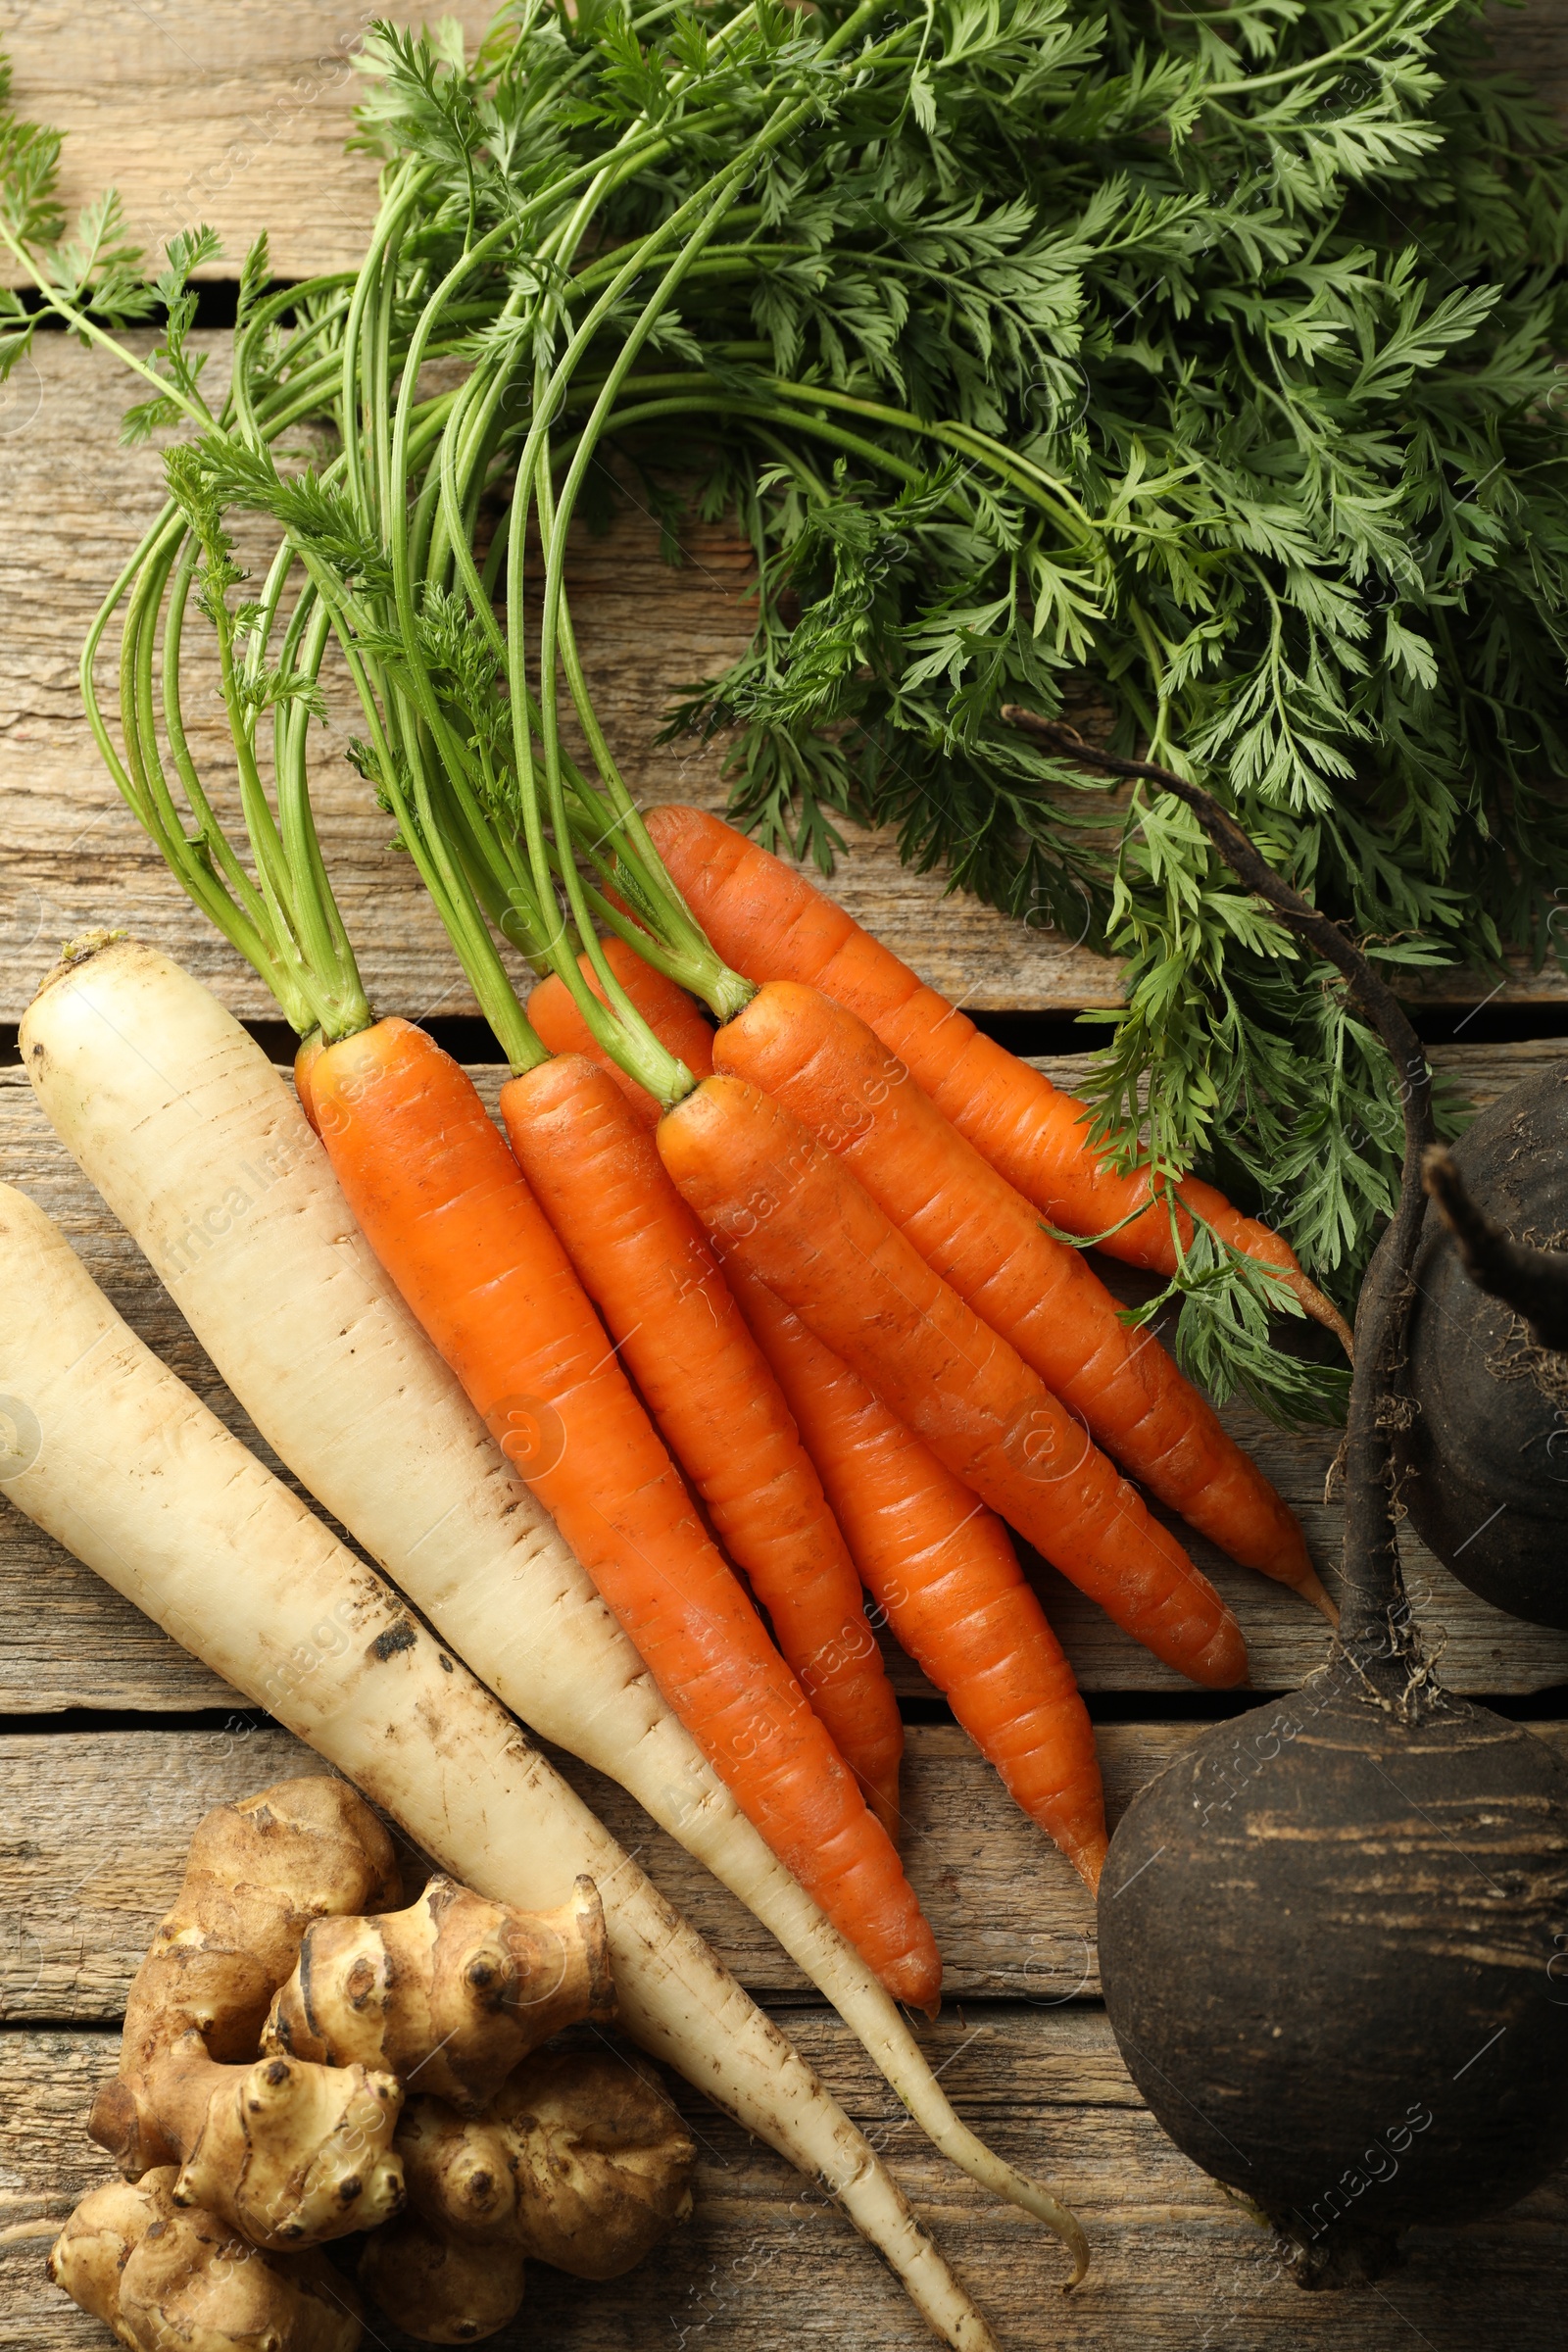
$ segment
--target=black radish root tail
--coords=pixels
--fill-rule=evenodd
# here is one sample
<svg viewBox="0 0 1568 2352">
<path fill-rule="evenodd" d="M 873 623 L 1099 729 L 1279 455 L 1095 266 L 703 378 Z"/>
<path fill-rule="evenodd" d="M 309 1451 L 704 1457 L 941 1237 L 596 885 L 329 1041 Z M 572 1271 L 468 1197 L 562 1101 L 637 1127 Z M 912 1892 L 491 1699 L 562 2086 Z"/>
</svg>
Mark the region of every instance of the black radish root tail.
<svg viewBox="0 0 1568 2352">
<path fill-rule="evenodd" d="M 1557 1351 L 1568 1350 L 1568 1254 L 1516 1243 L 1485 1214 L 1471 1197 L 1453 1155 L 1440 1146 L 1427 1152 L 1423 1167 L 1424 1184 L 1457 1248 L 1465 1268 L 1478 1288 L 1513 1308 L 1528 1324 L 1535 1346 Z"/>
<path fill-rule="evenodd" d="M 1135 1798 L 1112 1838 L 1099 1895 L 1100 1955 L 1107 2011 L 1130 2073 L 1163 2128 L 1185 2152 L 1273 2225 L 1297 2278 L 1308 2287 L 1366 2284 L 1401 2261 L 1400 2234 L 1412 2225 L 1460 2223 L 1514 2202 L 1568 2153 L 1568 1988 L 1557 1982 L 1568 1937 L 1568 1774 L 1528 1731 L 1446 1692 L 1424 1655 L 1399 1573 L 1396 1447 L 1416 1410 L 1405 1384 L 1406 1328 L 1425 1209 L 1420 1171 L 1433 1143 L 1430 1068 L 1402 1008 L 1354 942 L 1277 875 L 1214 798 L 1164 767 L 1106 756 L 1047 719 L 1029 728 L 1065 757 L 1152 783 L 1190 806 L 1240 879 L 1341 973 L 1392 1057 L 1401 1098 L 1406 1147 L 1400 1201 L 1361 1288 L 1346 1454 L 1343 1615 L 1329 1663 L 1294 1696 L 1213 1728 Z"/>
</svg>

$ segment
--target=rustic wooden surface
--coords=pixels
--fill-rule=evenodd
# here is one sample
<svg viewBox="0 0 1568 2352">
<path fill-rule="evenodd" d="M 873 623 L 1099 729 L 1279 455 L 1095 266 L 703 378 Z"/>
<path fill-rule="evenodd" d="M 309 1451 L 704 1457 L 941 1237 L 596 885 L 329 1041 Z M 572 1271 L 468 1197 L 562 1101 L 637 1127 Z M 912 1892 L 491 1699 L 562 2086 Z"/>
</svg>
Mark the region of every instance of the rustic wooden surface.
<svg viewBox="0 0 1568 2352">
<path fill-rule="evenodd" d="M 181 1882 L 190 1836 L 206 1810 L 281 1780 L 323 1769 L 312 1751 L 283 1732 L 237 1718 L 206 1729 L 0 1736 L 0 2020 L 11 2025 L 61 2020 L 111 2026 L 121 2017 L 130 1978 Z M 966 1735 L 956 1726 L 908 1726 L 902 1787 L 903 1845 L 908 1876 L 942 1948 L 947 2001 L 1008 1998 L 1047 2008 L 1100 1996 L 1093 1901 L 1063 1857 L 1010 1800 Z M 566 1778 L 751 1990 L 808 1995 L 809 1985 L 740 1903 L 614 1784 L 571 1757 L 551 1750 Z M 1142 1786 L 1183 1752 L 1196 1734 L 1189 1724 L 1102 1725 L 1097 1734 L 1111 1828 Z M 1533 1726 L 1546 1743 L 1568 1755 L 1568 1724 Z M 1232 1787 L 1246 1779 L 1245 1733 L 1228 1767 Z"/>
<path fill-rule="evenodd" d="M 788 2028 L 883 2151 L 1012 2352 L 1057 2343 L 1071 2352 L 1561 2352 L 1568 2173 L 1494 2224 L 1412 2235 L 1409 2268 L 1365 2294 L 1304 2296 L 1279 2273 L 1265 2238 L 1164 2140 L 1126 2077 L 1099 2003 L 1092 1907 L 1060 1857 L 1014 1808 L 906 1661 L 893 1660 L 910 1721 L 905 1794 L 908 1867 L 948 1957 L 949 2009 L 923 2036 L 956 2105 L 1012 2160 L 1052 2176 L 1081 2213 L 1096 2247 L 1091 2280 L 1063 2305 L 1054 2244 L 1021 2215 L 992 2205 L 928 2150 L 851 2039 L 746 1914 L 615 1788 L 566 1758 L 571 1779 Z M 124 1988 L 156 1917 L 177 1884 L 188 1831 L 207 1805 L 311 1764 L 289 1737 L 235 1710 L 234 1695 L 0 1501 L 0 2352 L 105 2347 L 108 2334 L 44 2284 L 40 2260 L 54 2227 L 106 2167 L 82 2130 L 92 2088 L 114 2067 Z M 76 651 L 98 598 L 159 504 L 158 457 L 117 446 L 124 389 L 109 362 L 51 336 L 0 395 L 7 525 L 0 558 L 0 1019 L 16 1020 L 62 937 L 91 921 L 125 923 L 197 969 L 242 1016 L 270 1017 L 271 1004 L 191 912 L 114 798 L 78 711 Z M 265 223 L 282 275 L 352 265 L 374 205 L 373 168 L 341 152 L 356 46 L 373 11 L 331 0 L 0 0 L 0 44 L 14 60 L 23 110 L 63 125 L 69 198 L 119 184 L 132 229 L 149 242 L 207 219 L 236 257 Z M 703 2148 L 696 2222 L 627 2281 L 590 2289 L 536 2269 L 523 2318 L 496 2340 L 501 2352 L 640 2352 L 666 2341 L 710 2352 L 778 2352 L 801 2341 L 877 2352 L 926 2341 L 904 2296 L 828 2202 L 694 2096 L 681 2095 Z M 719 754 L 651 746 L 673 690 L 720 665 L 745 638 L 746 554 L 723 530 L 690 528 L 682 571 L 660 564 L 649 520 L 634 514 L 573 557 L 573 600 L 613 745 L 642 795 L 720 804 Z M 1116 1001 L 1116 970 L 1066 936 L 1008 923 L 902 870 L 886 841 L 857 840 L 832 888 L 940 987 L 977 1007 L 1067 1011 Z M 415 1015 L 472 1009 L 449 953 L 342 753 L 344 704 L 331 698 L 314 771 L 329 857 L 378 1002 Z M 19 1071 L 0 1071 L 0 1171 L 53 1212 L 127 1319 L 244 1437 L 255 1438 L 171 1303 L 42 1124 Z M 1524 1627 L 1484 1606 L 1413 1547 L 1407 1562 L 1420 1614 L 1455 1688 L 1524 1700 L 1568 1684 L 1568 1638 Z M 1041 1587 L 1091 1699 L 1106 1714 L 1180 1710 L 1179 1684 L 1045 1571 Z M 1285 1692 L 1324 1657 L 1325 1631 L 1297 1601 L 1193 1545 L 1244 1618 L 1259 1692 Z M 1332 1581 L 1338 1515 L 1322 1500 L 1329 1443 L 1282 1437 L 1234 1407 L 1230 1421 L 1299 1511 Z M 1098 1730 L 1111 1814 L 1193 1735 L 1188 1721 L 1103 1720 Z M 1506 49 L 1532 81 L 1568 107 L 1567 0 L 1535 0 L 1506 17 Z M 1566 1049 L 1544 1043 L 1441 1053 L 1479 1103 Z M 208 674 L 190 673 L 192 738 L 223 800 L 225 737 Z M 1566 994 L 1559 976 L 1515 975 L 1503 996 L 1543 1003 Z M 366 2339 L 400 2352 L 409 2340 L 379 2318 Z M 1441 998 L 1483 996 L 1490 984 L 1444 978 Z M 466 0 L 455 11 L 471 31 L 490 10 Z M 206 336 L 218 378 L 228 338 Z"/>
<path fill-rule="evenodd" d="M 106 183 L 119 187 L 131 235 L 149 249 L 204 222 L 220 232 L 225 255 L 203 274 L 229 277 L 256 235 L 266 227 L 276 273 L 291 278 L 356 267 L 376 207 L 374 160 L 344 151 L 361 78 L 354 63 L 369 23 L 380 18 L 419 23 L 420 11 L 395 6 L 353 6 L 342 0 L 93 0 L 85 10 L 66 0 L 14 0 L 0 11 L 0 39 L 15 65 L 21 111 L 65 131 L 62 198 L 72 209 L 95 197 Z M 492 0 L 447 0 L 426 17 L 453 16 L 476 38 L 496 12 Z"/>
</svg>

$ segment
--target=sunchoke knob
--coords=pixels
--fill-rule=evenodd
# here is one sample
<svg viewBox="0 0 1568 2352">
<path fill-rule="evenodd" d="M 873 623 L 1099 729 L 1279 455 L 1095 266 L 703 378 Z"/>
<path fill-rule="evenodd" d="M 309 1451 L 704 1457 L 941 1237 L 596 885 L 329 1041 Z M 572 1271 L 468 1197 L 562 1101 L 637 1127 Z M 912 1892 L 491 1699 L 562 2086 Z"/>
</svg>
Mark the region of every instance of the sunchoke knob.
<svg viewBox="0 0 1568 2352">
<path fill-rule="evenodd" d="M 490 2118 L 465 2119 L 442 2099 L 416 2096 L 406 2105 L 394 2144 L 403 2164 L 410 2210 L 447 2232 L 479 2241 L 517 2236 L 517 2190 L 514 2147 L 503 2126 Z"/>
<path fill-rule="evenodd" d="M 148 2172 L 138 2183 L 113 2182 L 92 2192 L 73 2213 L 47 2259 L 47 2276 L 84 2310 L 112 2328 L 129 2352 L 357 2352 L 362 2333 L 358 2302 L 349 2284 L 317 2253 L 280 2257 L 259 2252 L 209 2213 L 174 2204 L 175 2167 Z"/>
<path fill-rule="evenodd" d="M 390 2070 L 406 2082 L 473 2115 L 520 2059 L 564 2027 L 587 2019 L 610 2022 L 615 2010 L 603 1909 L 591 1878 L 579 1878 L 568 1902 L 553 1912 L 529 1913 L 487 1899 L 437 1876 L 409 1909 L 373 1919 L 320 1919 L 306 1932 L 295 1972 L 276 1994 L 262 2036 L 262 2048 L 341 2067 L 354 2062 Z"/>
<path fill-rule="evenodd" d="M 514 2241 L 535 2257 L 579 2277 L 606 2279 L 635 2266 L 664 2231 L 691 2213 L 695 2145 L 650 2065 L 629 2052 L 571 2050 L 537 2054 L 514 2072 L 480 2118 L 465 2119 L 438 2098 L 413 2097 L 406 2107 L 395 2143 L 405 2170 L 410 2210 L 444 2234 L 480 2242 Z"/>
<path fill-rule="evenodd" d="M 404 2099 L 396 2077 L 355 2065 L 340 2069 L 304 2064 L 273 2053 L 246 2069 L 225 2070 L 173 2191 L 176 2205 L 205 2207 L 261 2247 L 285 2252 L 377 2226 L 401 2211 L 405 2200 L 402 2165 L 391 2145 Z"/>
<path fill-rule="evenodd" d="M 609 2279 L 636 2266 L 672 2225 L 690 2215 L 695 2147 L 651 2067 L 627 2052 L 567 2050 L 533 2056 L 511 2078 L 483 2116 L 466 2119 L 434 2096 L 410 2099 L 397 2135 L 411 2205 L 406 2219 L 368 2240 L 358 2274 L 365 2290 L 409 2333 L 432 2343 L 477 2342 L 506 2324 L 523 2300 L 524 2257 L 533 2256 L 582 2278 Z"/>
</svg>

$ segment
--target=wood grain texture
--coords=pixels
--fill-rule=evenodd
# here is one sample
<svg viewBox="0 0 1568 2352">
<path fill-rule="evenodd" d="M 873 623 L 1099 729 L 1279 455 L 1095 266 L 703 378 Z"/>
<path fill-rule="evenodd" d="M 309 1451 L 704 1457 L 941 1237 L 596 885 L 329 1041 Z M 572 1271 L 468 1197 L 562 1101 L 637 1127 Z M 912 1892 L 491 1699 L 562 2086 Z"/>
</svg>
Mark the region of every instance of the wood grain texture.
<svg viewBox="0 0 1568 2352">
<path fill-rule="evenodd" d="M 0 1740 L 0 2021 L 112 2022 L 122 2015 L 128 1982 L 181 1881 L 191 1833 L 210 1807 L 323 1766 L 311 1750 L 280 1731 L 256 1729 L 237 1718 L 225 1729 L 9 1736 Z M 1008 1995 L 1057 2003 L 1098 1994 L 1092 1900 L 1066 1862 L 1010 1800 L 965 1735 L 955 1727 L 920 1726 L 909 1728 L 903 1783 L 906 1863 L 943 1952 L 947 1996 Z M 555 1760 L 585 1800 L 751 1988 L 808 1992 L 808 1982 L 747 1911 L 612 1782 L 560 1753 Z M 1106 1726 L 1099 1737 L 1111 1816 L 1194 1736 L 1186 1726 Z"/>
<path fill-rule="evenodd" d="M 1281 2274 L 1266 2238 L 1167 2142 L 1136 2097 L 1101 2011 L 1041 2011 L 999 2004 L 944 2019 L 926 2037 L 955 2101 L 1005 2157 L 1051 2179 L 1076 2208 L 1090 2235 L 1094 2266 L 1083 2287 L 1063 2302 L 1059 2254 L 1038 2224 L 993 2203 L 926 2147 L 836 2020 L 820 2011 L 791 2012 L 788 2029 L 826 2082 L 874 2140 L 954 2265 L 1010 2352 L 1386 2352 L 1561 2351 L 1561 2269 L 1568 2250 L 1568 2180 L 1559 2173 L 1505 2217 L 1459 2232 L 1413 2231 L 1409 2265 L 1371 2293 L 1304 2295 Z M 842 2352 L 912 2352 L 930 2342 L 898 2287 L 824 2196 L 680 2084 L 675 2095 L 701 2145 L 694 2221 L 625 2279 L 588 2288 L 534 2266 L 523 2314 L 489 2342 L 500 2352 L 755 2352 L 777 2344 Z M 92 2090 L 116 2061 L 112 2035 L 60 2031 L 0 2034 L 0 2345 L 7 2352 L 104 2352 L 110 2337 L 43 2280 L 42 2260 L 52 2227 L 109 2168 L 81 2132 Z M 404 2352 L 410 2341 L 378 2315 L 365 2342 Z"/>
<path fill-rule="evenodd" d="M 42 1712 L 77 1705 L 176 1710 L 223 1703 L 233 1695 L 117 1595 L 0 1499 L 0 1712 Z M 128 1236 L 117 1226 L 49 1129 L 20 1069 L 0 1071 L 0 1179 L 17 1184 L 61 1223 L 95 1278 L 129 1323 L 274 1469 L 279 1468 L 228 1394 Z M 1481 1692 L 1527 1692 L 1568 1682 L 1568 1634 L 1525 1626 L 1471 1595 L 1411 1540 L 1406 1562 L 1414 1604 L 1453 1689 Z M 1320 1618 L 1284 1590 L 1233 1565 L 1185 1530 L 1194 1556 L 1213 1576 L 1243 1622 L 1258 1690 L 1294 1689 L 1326 1655 L 1327 1630 Z M 1086 1690 L 1173 1690 L 1186 1686 L 1043 1564 L 1036 1571 L 1046 1604 Z M 1338 1576 L 1339 1513 L 1323 1500 L 1324 1477 L 1336 1447 L 1332 1432 L 1285 1437 L 1243 1405 L 1232 1404 L 1224 1417 L 1302 1517 L 1318 1566 L 1332 1586 Z M 1520 1077 L 1559 1059 L 1561 1048 L 1544 1041 L 1523 1047 L 1446 1049 L 1438 1055 L 1482 1104 Z M 886 1644 L 897 1687 L 906 1696 L 934 1696 L 910 1662 Z M 1042 1063 L 1063 1085 L 1073 1082 L 1071 1057 Z M 479 1068 L 474 1074 L 492 1103 L 502 1072 Z"/>
<path fill-rule="evenodd" d="M 402 5 L 356 6 L 349 0 L 96 0 L 86 10 L 63 0 L 14 0 L 0 12 L 0 36 L 15 65 L 18 108 L 64 132 L 61 198 L 72 211 L 112 185 L 119 189 L 133 238 L 155 253 L 177 231 L 205 223 L 219 229 L 225 255 L 202 274 L 231 276 L 258 232 L 268 229 L 276 274 L 292 278 L 356 267 L 376 209 L 376 167 L 372 158 L 344 152 L 361 79 L 354 61 L 372 20 L 412 23 L 452 15 L 474 39 L 496 14 L 493 0 L 451 0 L 439 11 Z"/>
<path fill-rule="evenodd" d="M 122 2016 L 129 1981 L 182 1880 L 191 1833 L 208 1809 L 282 1780 L 322 1770 L 319 1758 L 286 1734 L 236 1723 L 214 1729 L 0 1737 L 0 2022 L 114 2022 Z M 1093 1901 L 1062 1856 L 1013 1803 L 965 1735 L 956 1727 L 914 1726 L 908 1730 L 902 1788 L 906 1868 L 943 1954 L 946 2000 L 1022 1998 L 1046 2011 L 1100 1995 Z M 753 1917 L 612 1782 L 554 1750 L 564 1776 L 754 1992 L 811 1994 L 808 1984 Z M 1112 1828 L 1144 1783 L 1180 1756 L 1198 1733 L 1189 1725 L 1103 1725 L 1096 1732 Z M 1216 1806 L 1262 1764 L 1241 1736 L 1215 1787 Z M 1568 1725 L 1533 1726 L 1548 1744 L 1568 1755 Z M 409 1899 L 425 1873 L 417 1866 L 409 1874 Z"/>
</svg>

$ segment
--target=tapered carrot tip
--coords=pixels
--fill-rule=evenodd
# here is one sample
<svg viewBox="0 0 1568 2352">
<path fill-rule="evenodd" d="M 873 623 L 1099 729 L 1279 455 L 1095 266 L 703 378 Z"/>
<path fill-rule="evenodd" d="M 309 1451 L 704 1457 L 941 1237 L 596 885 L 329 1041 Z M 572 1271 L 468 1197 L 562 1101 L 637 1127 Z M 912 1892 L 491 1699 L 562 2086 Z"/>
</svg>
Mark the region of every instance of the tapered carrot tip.
<svg viewBox="0 0 1568 2352">
<path fill-rule="evenodd" d="M 1298 1268 L 1289 1279 L 1291 1288 L 1308 1317 L 1333 1333 L 1340 1342 L 1349 1362 L 1353 1364 L 1355 1359 L 1353 1329 L 1341 1311 Z"/>
<path fill-rule="evenodd" d="M 1091 1893 L 1097 1893 L 1108 1847 L 1108 1838 L 1102 1831 L 1092 1844 L 1079 1846 L 1069 1851 L 1069 1859 Z"/>
</svg>

